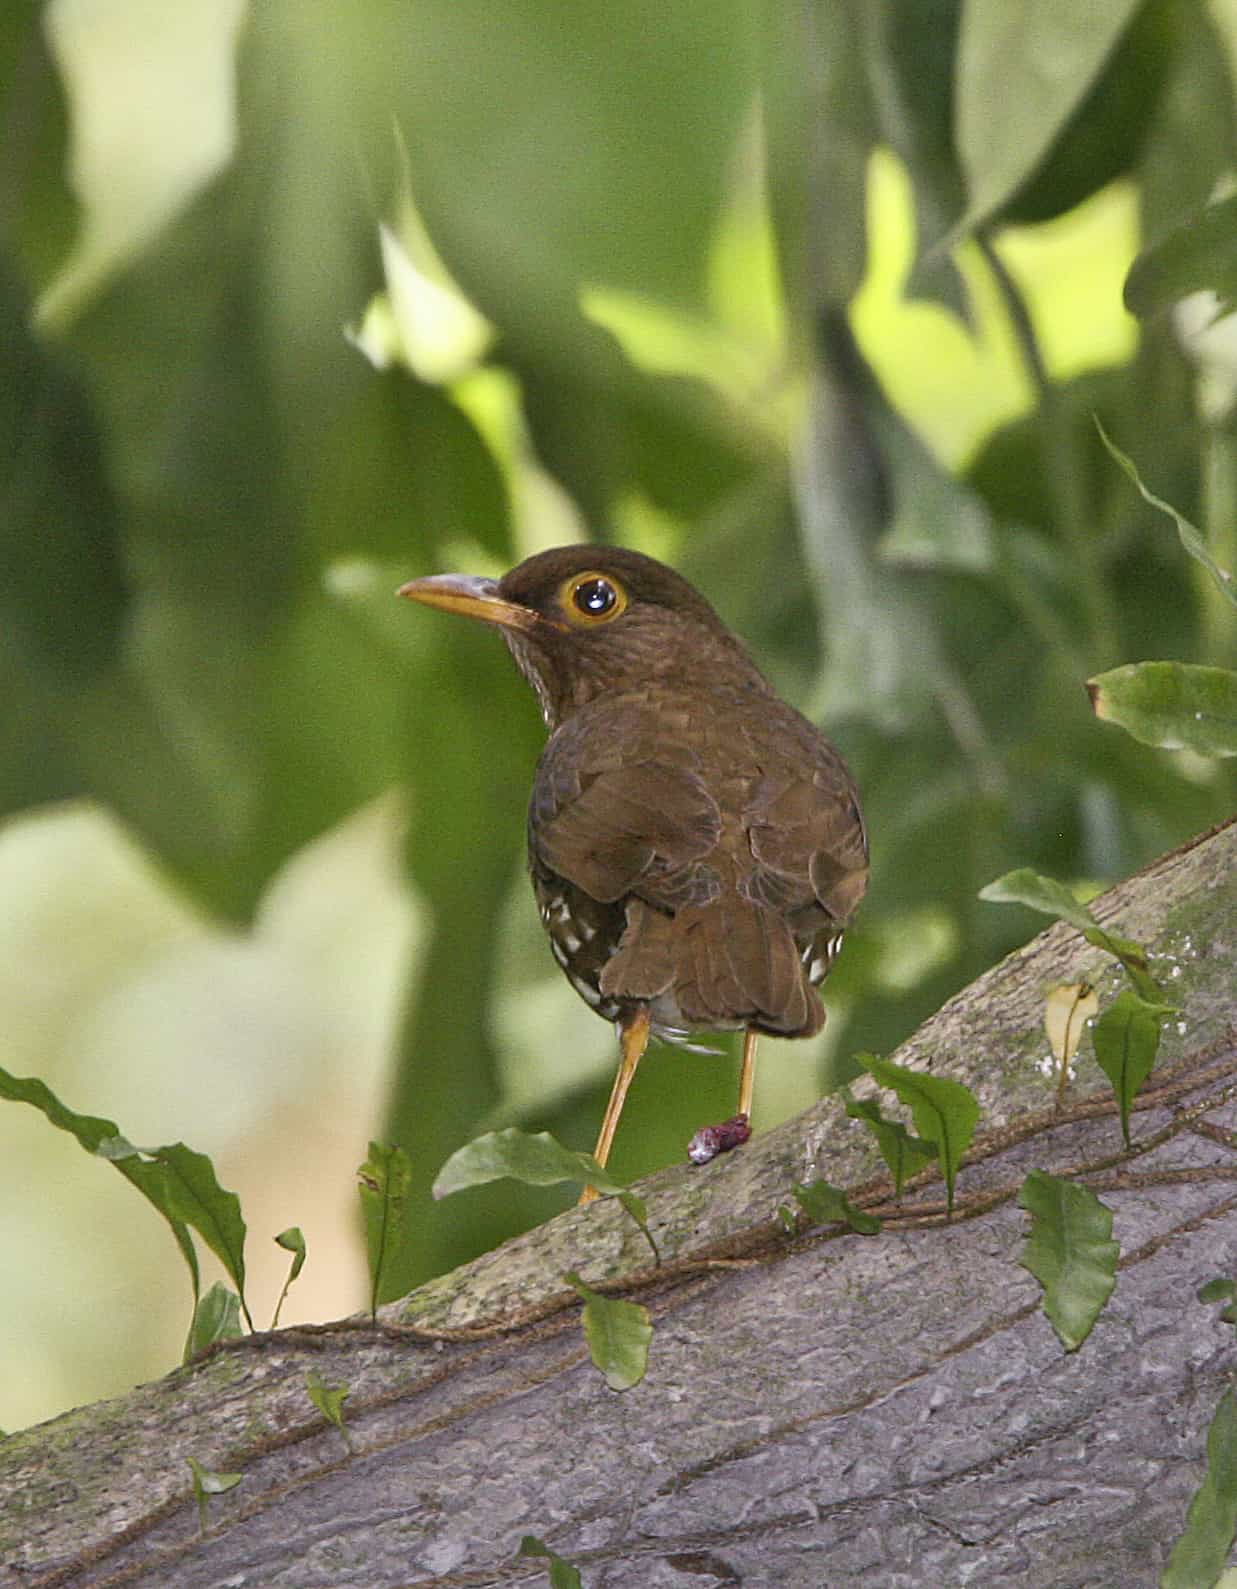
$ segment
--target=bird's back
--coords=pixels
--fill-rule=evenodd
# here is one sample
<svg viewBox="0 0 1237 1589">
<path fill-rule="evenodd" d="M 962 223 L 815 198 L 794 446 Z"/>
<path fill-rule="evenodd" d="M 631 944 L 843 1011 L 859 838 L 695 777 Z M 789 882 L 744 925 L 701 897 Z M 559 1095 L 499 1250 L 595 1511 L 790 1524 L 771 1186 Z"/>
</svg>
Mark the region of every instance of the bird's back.
<svg viewBox="0 0 1237 1589">
<path fill-rule="evenodd" d="M 556 956 L 580 993 L 603 1014 L 615 1019 L 635 1000 L 651 1004 L 655 1031 L 674 1037 L 696 1030 L 747 1026 L 788 1036 L 811 1035 L 825 1018 L 815 988 L 834 956 L 843 927 L 867 886 L 867 846 L 853 783 L 830 742 L 756 677 L 667 692 L 652 688 L 597 699 L 567 718 L 552 734 L 538 767 L 529 814 L 529 852 L 534 884 Z"/>
</svg>

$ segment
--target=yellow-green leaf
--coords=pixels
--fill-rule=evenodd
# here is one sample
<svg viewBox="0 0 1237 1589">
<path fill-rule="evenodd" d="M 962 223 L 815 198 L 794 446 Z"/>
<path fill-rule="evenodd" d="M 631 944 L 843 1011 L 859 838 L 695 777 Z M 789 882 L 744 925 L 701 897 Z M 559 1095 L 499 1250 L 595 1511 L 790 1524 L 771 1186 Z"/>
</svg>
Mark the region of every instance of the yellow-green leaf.
<svg viewBox="0 0 1237 1589">
<path fill-rule="evenodd" d="M 588 1287 L 574 1271 L 563 1276 L 584 1301 L 583 1327 L 593 1363 L 604 1375 L 611 1389 L 621 1391 L 631 1388 L 644 1377 L 653 1332 L 647 1309 L 639 1304 L 605 1297 Z"/>
<path fill-rule="evenodd" d="M 1094 1193 L 1079 1184 L 1033 1169 L 1019 1190 L 1018 1203 L 1032 1214 L 1032 1225 L 1020 1261 L 1044 1287 L 1043 1308 L 1067 1351 L 1076 1350 L 1086 1338 L 1114 1288 L 1119 1244 L 1111 1239 L 1112 1214 Z"/>
<path fill-rule="evenodd" d="M 1163 749 L 1189 749 L 1203 755 L 1224 757 L 1237 755 L 1237 672 L 1221 668 L 1167 661 L 1126 664 L 1089 679 L 1087 688 L 1096 717 L 1118 724 L 1140 742 Z"/>
</svg>

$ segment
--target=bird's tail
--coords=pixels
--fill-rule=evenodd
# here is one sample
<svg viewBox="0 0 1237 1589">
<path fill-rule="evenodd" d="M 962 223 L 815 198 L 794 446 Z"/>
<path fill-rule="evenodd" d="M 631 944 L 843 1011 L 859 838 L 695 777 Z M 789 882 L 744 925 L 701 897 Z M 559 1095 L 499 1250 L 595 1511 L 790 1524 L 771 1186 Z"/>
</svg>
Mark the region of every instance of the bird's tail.
<svg viewBox="0 0 1237 1589">
<path fill-rule="evenodd" d="M 670 994 L 687 1025 L 726 1027 L 743 1025 L 785 1036 L 811 1036 L 824 1025 L 824 1008 L 811 985 L 798 947 L 783 920 L 769 908 L 725 896 L 702 906 L 685 907 L 671 917 L 635 899 L 628 907 L 628 924 L 618 949 L 603 971 L 602 991 L 613 996 L 651 1000 Z"/>
</svg>

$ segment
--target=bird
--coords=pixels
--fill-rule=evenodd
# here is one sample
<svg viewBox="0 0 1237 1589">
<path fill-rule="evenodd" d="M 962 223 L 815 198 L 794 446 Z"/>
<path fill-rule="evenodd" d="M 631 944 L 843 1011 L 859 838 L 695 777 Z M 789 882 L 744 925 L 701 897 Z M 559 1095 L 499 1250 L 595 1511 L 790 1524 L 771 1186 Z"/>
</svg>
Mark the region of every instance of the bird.
<svg viewBox="0 0 1237 1589">
<path fill-rule="evenodd" d="M 556 547 L 531 555 L 500 578 L 438 573 L 406 582 L 398 595 L 497 628 L 539 704 L 548 733 L 533 779 L 526 826 L 532 888 L 554 957 L 576 991 L 618 1034 L 619 1062 L 593 1155 L 605 1168 L 630 1085 L 651 1037 L 688 1046 L 701 1032 L 744 1032 L 737 1114 L 691 1155 L 701 1160 L 749 1136 L 758 1035 L 810 1038 L 826 1021 L 818 988 L 837 956 L 846 926 L 868 887 L 868 843 L 856 785 L 840 753 L 814 724 L 778 696 L 741 642 L 694 586 L 670 567 L 637 551 L 588 543 Z"/>
</svg>

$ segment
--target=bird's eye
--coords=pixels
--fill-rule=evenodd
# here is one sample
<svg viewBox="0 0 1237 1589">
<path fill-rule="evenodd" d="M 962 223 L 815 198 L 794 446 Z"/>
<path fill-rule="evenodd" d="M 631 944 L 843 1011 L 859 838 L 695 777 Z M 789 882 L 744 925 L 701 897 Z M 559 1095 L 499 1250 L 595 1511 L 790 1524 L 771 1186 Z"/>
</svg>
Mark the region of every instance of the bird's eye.
<svg viewBox="0 0 1237 1589">
<path fill-rule="evenodd" d="M 610 576 L 592 570 L 571 576 L 561 591 L 563 608 L 569 621 L 578 626 L 592 626 L 612 620 L 623 612 L 627 604 L 627 596 L 622 587 Z"/>
</svg>

